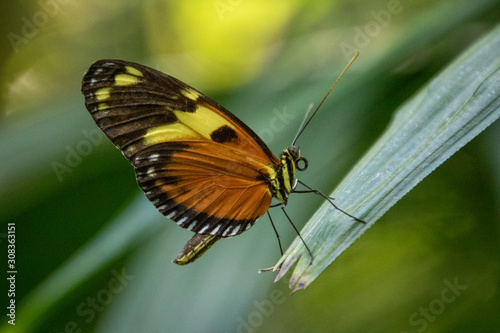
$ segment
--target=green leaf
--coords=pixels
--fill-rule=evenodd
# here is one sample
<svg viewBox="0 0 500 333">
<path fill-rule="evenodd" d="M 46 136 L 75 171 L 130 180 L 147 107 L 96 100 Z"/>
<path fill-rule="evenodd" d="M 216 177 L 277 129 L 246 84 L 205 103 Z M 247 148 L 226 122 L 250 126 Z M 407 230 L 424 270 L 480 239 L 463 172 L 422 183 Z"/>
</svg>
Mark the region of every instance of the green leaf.
<svg viewBox="0 0 500 333">
<path fill-rule="evenodd" d="M 384 133 L 341 183 L 331 195 L 339 207 L 366 221 L 366 225 L 355 221 L 325 202 L 310 220 L 301 232 L 303 238 L 313 252 L 314 260 L 310 265 L 310 257 L 301 240 L 297 237 L 274 268 L 280 270 L 276 280 L 281 279 L 294 263 L 298 262 L 290 279 L 290 287 L 295 291 L 305 288 L 346 249 L 399 200 L 430 173 L 492 123 L 500 116 L 500 57 L 500 26 L 498 26 L 450 65 L 414 97 L 395 112 L 392 122 Z"/>
</svg>

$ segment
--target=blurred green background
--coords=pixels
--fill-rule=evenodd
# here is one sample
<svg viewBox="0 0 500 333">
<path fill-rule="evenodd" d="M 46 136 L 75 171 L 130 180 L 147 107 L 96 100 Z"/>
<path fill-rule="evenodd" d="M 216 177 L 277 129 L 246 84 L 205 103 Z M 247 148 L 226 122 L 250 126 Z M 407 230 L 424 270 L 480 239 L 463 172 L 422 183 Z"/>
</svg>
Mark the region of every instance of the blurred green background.
<svg viewBox="0 0 500 333">
<path fill-rule="evenodd" d="M 498 121 L 452 157 L 413 190 L 340 257 L 307 289 L 291 296 L 285 279 L 273 285 L 274 273 L 257 274 L 257 269 L 272 266 L 280 257 L 274 233 L 266 217 L 244 235 L 217 243 L 201 260 L 184 268 L 170 263 L 191 235 L 158 213 L 139 190 L 130 165 L 99 131 L 85 108 L 80 86 L 83 73 L 96 59 L 115 58 L 134 61 L 162 70 L 197 88 L 228 108 L 257 132 L 277 155 L 290 143 L 310 102 L 318 104 L 355 49 L 361 54 L 299 141 L 310 166 L 299 178 L 309 185 L 329 193 L 381 133 L 395 110 L 461 52 L 500 22 L 500 1 L 396 1 L 246 1 L 242 0 L 186 1 L 84 1 L 41 0 L 4 2 L 0 12 L 2 37 L 0 51 L 1 118 L 0 123 L 0 237 L 2 253 L 7 253 L 7 223 L 16 223 L 16 327 L 9 327 L 3 312 L 0 329 L 10 328 L 15 332 L 459 332 L 497 332 L 500 325 L 499 265 L 500 177 L 500 126 Z M 302 226 L 322 202 L 320 198 L 297 194 L 290 199 L 288 211 L 298 227 Z M 296 236 L 278 210 L 272 213 L 285 246 Z M 2 278 L 2 294 L 9 288 Z"/>
</svg>

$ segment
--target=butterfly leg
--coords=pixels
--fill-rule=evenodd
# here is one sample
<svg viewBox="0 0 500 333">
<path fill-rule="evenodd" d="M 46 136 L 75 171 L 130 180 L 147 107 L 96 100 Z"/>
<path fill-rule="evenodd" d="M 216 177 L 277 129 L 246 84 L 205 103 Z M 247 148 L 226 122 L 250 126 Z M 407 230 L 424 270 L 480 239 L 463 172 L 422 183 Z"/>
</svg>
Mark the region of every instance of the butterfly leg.
<svg viewBox="0 0 500 333">
<path fill-rule="evenodd" d="M 274 231 L 278 241 L 278 243 L 280 250 L 281 255 L 282 257 L 284 253 L 283 251 L 281 242 L 279 234 L 274 224 L 270 214 L 268 210 L 267 212 L 268 216 Z M 281 265 L 278 267 L 273 267 L 261 269 L 260 268 L 258 272 L 261 273 L 273 270 L 281 269 Z M 271 205 L 271 207 L 275 207 L 278 205 Z M 282 204 L 277 204 L 280 205 Z"/>
<path fill-rule="evenodd" d="M 314 259 L 313 255 L 311 251 L 304 240 L 300 234 L 300 233 L 293 223 L 288 215 L 285 210 L 284 206 L 282 206 L 282 210 L 288 220 L 296 232 L 299 238 L 300 238 L 308 252 L 310 256 L 310 266 L 313 262 L 313 258 Z"/>
<path fill-rule="evenodd" d="M 341 209 L 336 205 L 332 202 L 333 198 L 331 198 L 325 195 L 325 194 L 318 190 L 313 189 L 308 186 L 299 180 L 298 182 L 302 185 L 308 189 L 309 190 L 294 190 L 294 193 L 314 193 L 321 196 L 325 199 L 336 209 L 348 216 L 354 219 L 358 222 L 365 224 L 366 224 L 366 222 L 352 215 Z"/>
<path fill-rule="evenodd" d="M 268 216 L 270 220 L 272 226 L 278 241 L 278 243 L 280 250 L 281 255 L 282 257 L 284 253 L 283 251 L 281 242 L 279 234 L 274 224 L 270 214 L 268 210 L 267 212 Z"/>
</svg>

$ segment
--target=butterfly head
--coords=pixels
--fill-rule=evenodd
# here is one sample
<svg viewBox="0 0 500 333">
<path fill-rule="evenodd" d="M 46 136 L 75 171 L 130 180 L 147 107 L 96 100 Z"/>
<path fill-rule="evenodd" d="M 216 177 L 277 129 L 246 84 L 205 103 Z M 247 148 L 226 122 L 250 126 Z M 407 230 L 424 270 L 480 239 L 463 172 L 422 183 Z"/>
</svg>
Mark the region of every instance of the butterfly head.
<svg viewBox="0 0 500 333">
<path fill-rule="evenodd" d="M 300 152 L 300 147 L 296 146 L 292 144 L 292 145 L 288 146 L 282 153 L 280 157 L 280 160 L 284 163 L 286 159 L 292 163 L 289 163 L 290 167 L 294 169 L 295 173 L 295 169 L 300 171 L 304 171 L 307 169 L 308 165 L 308 160 L 303 157 L 301 157 Z"/>
</svg>

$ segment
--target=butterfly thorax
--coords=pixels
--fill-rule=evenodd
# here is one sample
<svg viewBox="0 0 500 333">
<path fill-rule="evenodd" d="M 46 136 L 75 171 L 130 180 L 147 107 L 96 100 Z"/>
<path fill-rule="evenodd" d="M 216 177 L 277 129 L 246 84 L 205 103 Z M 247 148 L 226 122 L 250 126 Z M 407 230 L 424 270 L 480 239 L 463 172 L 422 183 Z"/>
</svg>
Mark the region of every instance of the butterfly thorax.
<svg viewBox="0 0 500 333">
<path fill-rule="evenodd" d="M 280 158 L 280 164 L 276 164 L 276 176 L 271 181 L 270 188 L 273 196 L 284 204 L 286 204 L 289 195 L 293 190 L 297 182 L 295 175 L 297 163 L 300 159 L 300 148 L 296 146 L 292 145 L 282 151 Z"/>
</svg>

